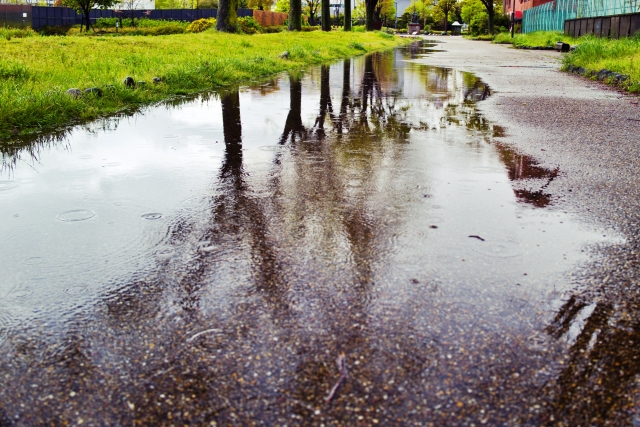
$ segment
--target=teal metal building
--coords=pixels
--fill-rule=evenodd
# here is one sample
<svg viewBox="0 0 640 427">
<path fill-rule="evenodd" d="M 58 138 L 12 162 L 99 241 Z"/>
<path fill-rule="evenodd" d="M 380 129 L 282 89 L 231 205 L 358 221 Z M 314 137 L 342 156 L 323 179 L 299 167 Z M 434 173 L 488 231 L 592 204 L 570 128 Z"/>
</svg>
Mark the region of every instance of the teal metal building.
<svg viewBox="0 0 640 427">
<path fill-rule="evenodd" d="M 532 8 L 523 11 L 523 17 L 522 32 L 527 33 L 537 31 L 565 31 L 564 21 L 573 19 L 602 17 L 607 16 L 633 14 L 640 12 L 640 0 L 557 0 Z"/>
</svg>

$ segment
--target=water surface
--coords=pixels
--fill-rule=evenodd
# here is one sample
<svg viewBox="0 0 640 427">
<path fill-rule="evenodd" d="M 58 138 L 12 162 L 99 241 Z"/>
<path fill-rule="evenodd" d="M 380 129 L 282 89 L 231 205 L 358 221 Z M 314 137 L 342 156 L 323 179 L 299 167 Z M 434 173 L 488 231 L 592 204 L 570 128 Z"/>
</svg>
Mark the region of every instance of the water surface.
<svg viewBox="0 0 640 427">
<path fill-rule="evenodd" d="M 0 230 L 3 267 L 0 297 L 0 425 L 352 425 L 508 425 L 545 422 L 545 398 L 536 392 L 561 370 L 566 351 L 580 328 L 552 339 L 544 330 L 561 303 L 561 293 L 573 287 L 572 271 L 586 259 L 583 248 L 606 238 L 582 227 L 555 206 L 545 187 L 563 171 L 518 154 L 498 141 L 502 130 L 476 113 L 476 103 L 490 96 L 490 88 L 471 74 L 412 63 L 425 49 L 415 46 L 306 70 L 301 76 L 283 75 L 259 85 L 165 103 L 138 114 L 79 127 L 55 141 L 5 153 L 0 184 Z M 350 376 L 329 404 L 324 399 L 340 375 L 334 361 L 343 352 Z"/>
</svg>

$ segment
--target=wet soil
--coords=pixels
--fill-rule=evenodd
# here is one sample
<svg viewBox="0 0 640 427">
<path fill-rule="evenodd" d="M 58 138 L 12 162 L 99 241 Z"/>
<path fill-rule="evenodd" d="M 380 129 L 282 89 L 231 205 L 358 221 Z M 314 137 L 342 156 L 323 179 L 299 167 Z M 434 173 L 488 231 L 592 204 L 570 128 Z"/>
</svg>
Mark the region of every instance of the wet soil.
<svg viewBox="0 0 640 427">
<path fill-rule="evenodd" d="M 597 309 L 578 301 L 569 306 L 562 295 L 578 286 L 578 267 L 589 260 L 585 248 L 622 238 L 585 225 L 558 206 L 559 200 L 547 188 L 564 173 L 559 166 L 544 164 L 499 141 L 505 130 L 478 113 L 478 102 L 491 98 L 491 87 L 470 73 L 416 63 L 430 53 L 420 45 L 310 69 L 298 76 L 283 75 L 258 85 L 168 102 L 132 116 L 111 119 L 20 147 L 4 148 L 0 194 L 3 276 L 0 282 L 0 426 L 71 425 L 282 425 L 553 425 L 554 396 L 544 391 L 550 381 L 563 375 L 582 326 Z"/>
</svg>

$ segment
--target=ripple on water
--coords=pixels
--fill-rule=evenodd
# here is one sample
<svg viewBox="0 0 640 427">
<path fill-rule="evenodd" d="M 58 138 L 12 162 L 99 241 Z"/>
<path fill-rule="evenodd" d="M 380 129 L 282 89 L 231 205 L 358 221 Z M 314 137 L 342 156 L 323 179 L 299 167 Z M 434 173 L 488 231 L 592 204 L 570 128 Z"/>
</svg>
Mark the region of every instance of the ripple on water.
<svg viewBox="0 0 640 427">
<path fill-rule="evenodd" d="M 162 218 L 164 214 L 160 213 L 148 213 L 141 216 L 141 218 L 148 220 L 157 220 Z"/>
<path fill-rule="evenodd" d="M 179 137 L 179 135 L 173 134 L 169 134 L 167 135 L 163 135 L 163 138 L 168 139 L 174 139 Z"/>
<path fill-rule="evenodd" d="M 33 294 L 33 290 L 31 289 L 25 288 L 27 289 L 15 289 L 9 292 L 8 296 L 7 294 L 8 299 L 13 300 L 22 300 L 27 298 Z"/>
<path fill-rule="evenodd" d="M 68 294 L 69 295 L 77 295 L 85 293 L 89 290 L 87 286 L 75 286 L 64 289 L 64 293 Z"/>
<path fill-rule="evenodd" d="M 56 218 L 61 221 L 66 222 L 74 222 L 87 220 L 93 218 L 96 214 L 94 211 L 81 209 L 74 210 L 70 210 L 59 214 Z"/>
<path fill-rule="evenodd" d="M 0 181 L 0 191 L 7 191 L 17 187 L 18 183 L 15 181 L 11 180 L 8 180 L 4 181 Z"/>
<path fill-rule="evenodd" d="M 267 151 L 283 151 L 287 150 L 288 147 L 284 145 L 266 145 L 268 146 L 263 146 L 259 147 L 260 150 Z"/>
<path fill-rule="evenodd" d="M 481 241 L 477 240 L 475 244 L 474 251 L 487 256 L 499 258 L 505 258 L 516 257 L 522 255 L 518 242 L 514 240 L 508 240 L 491 241 Z"/>
<path fill-rule="evenodd" d="M 34 265 L 41 264 L 43 260 L 41 257 L 31 257 L 26 259 L 22 262 L 27 265 Z"/>
</svg>

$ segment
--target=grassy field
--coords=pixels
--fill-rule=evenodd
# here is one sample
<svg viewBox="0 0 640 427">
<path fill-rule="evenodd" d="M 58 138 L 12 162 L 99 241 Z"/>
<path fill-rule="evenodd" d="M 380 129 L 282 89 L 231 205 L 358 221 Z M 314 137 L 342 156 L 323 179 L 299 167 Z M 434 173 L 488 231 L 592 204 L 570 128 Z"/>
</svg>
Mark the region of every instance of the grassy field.
<svg viewBox="0 0 640 427">
<path fill-rule="evenodd" d="M 551 47 L 555 46 L 556 42 L 562 42 L 574 45 L 579 41 L 571 37 L 565 35 L 561 32 L 545 32 L 542 31 L 524 34 L 516 34 L 512 40 L 510 33 L 501 33 L 495 36 L 493 42 L 500 44 L 512 44 L 517 47 Z"/>
<path fill-rule="evenodd" d="M 47 131 L 114 113 L 132 106 L 148 104 L 176 95 L 192 93 L 235 83 L 247 83 L 258 78 L 289 70 L 293 70 L 342 58 L 391 48 L 409 41 L 378 32 L 372 33 L 317 32 L 261 34 L 249 36 L 206 31 L 202 33 L 149 37 L 115 37 L 107 36 L 85 37 L 44 37 L 32 34 L 23 37 L 13 34 L 8 37 L 0 34 L 0 141 L 7 144 L 21 136 Z M 65 92 L 70 89 L 100 88 L 102 95 L 90 94 L 74 97 Z M 128 88 L 121 82 L 129 75 L 138 83 L 135 88 Z M 288 58 L 279 57 L 285 51 L 289 52 Z M 154 83 L 154 77 L 161 78 L 161 83 Z"/>
<path fill-rule="evenodd" d="M 623 83 L 624 88 L 632 92 L 640 92 L 640 37 L 627 38 L 618 40 L 604 39 L 592 37 L 584 37 L 579 40 L 579 47 L 573 52 L 564 58 L 564 64 L 565 68 L 571 65 L 593 71 L 597 72 L 604 69 L 629 76 L 629 79 Z"/>
<path fill-rule="evenodd" d="M 564 56 L 563 61 L 563 68 L 567 69 L 570 65 L 584 68 L 589 71 L 596 73 L 603 69 L 628 76 L 628 80 L 615 83 L 630 92 L 640 92 L 640 35 L 630 38 L 616 39 L 597 38 L 593 36 L 584 36 L 577 39 L 567 36 L 560 32 L 536 32 L 527 34 L 516 34 L 513 41 L 508 33 L 499 34 L 495 38 L 493 43 L 513 44 L 518 47 L 545 47 L 554 46 L 556 42 L 561 41 L 577 47 L 576 50 Z"/>
</svg>

